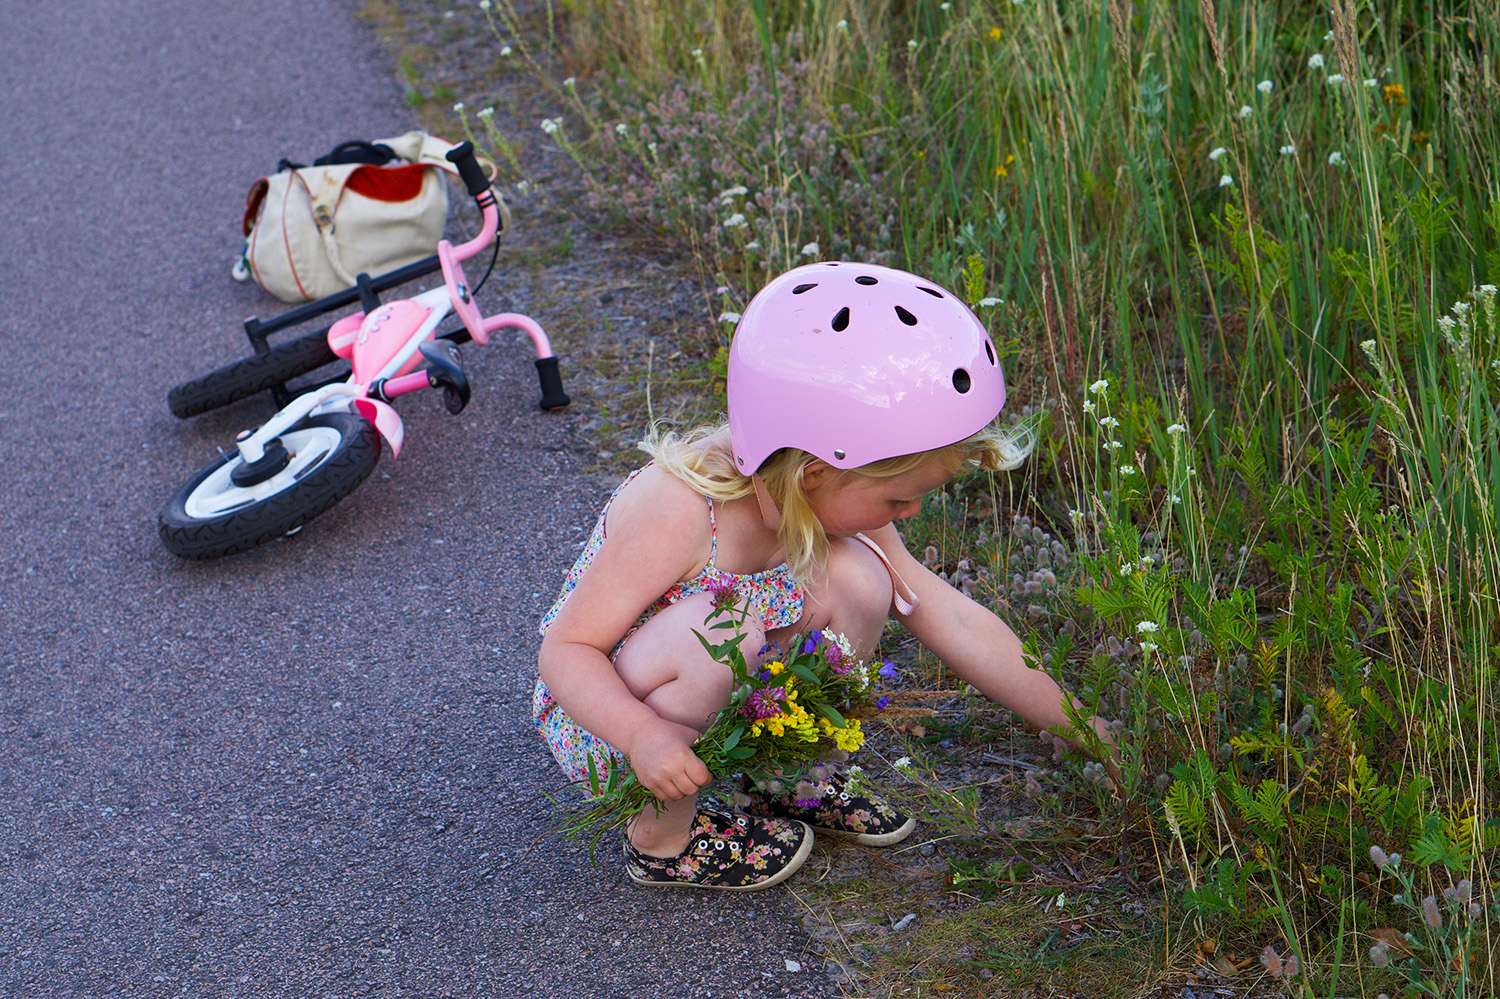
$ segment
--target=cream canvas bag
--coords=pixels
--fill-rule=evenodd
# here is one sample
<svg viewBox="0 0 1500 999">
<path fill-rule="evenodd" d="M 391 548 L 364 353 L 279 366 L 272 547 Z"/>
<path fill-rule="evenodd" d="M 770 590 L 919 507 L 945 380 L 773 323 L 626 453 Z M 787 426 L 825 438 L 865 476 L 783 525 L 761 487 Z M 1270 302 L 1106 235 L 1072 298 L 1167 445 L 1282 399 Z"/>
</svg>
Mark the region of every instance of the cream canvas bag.
<svg viewBox="0 0 1500 999">
<path fill-rule="evenodd" d="M 454 167 L 444 157 L 454 144 L 417 130 L 395 138 L 347 145 L 376 150 L 377 157 L 390 153 L 389 163 L 334 163 L 286 169 L 255 182 L 248 195 L 242 226 L 247 240 L 245 258 L 251 275 L 266 291 L 285 302 L 300 304 L 352 287 L 359 272 L 377 276 L 435 254 L 449 214 L 446 174 L 457 175 Z M 337 158 L 343 145 L 329 157 Z"/>
</svg>

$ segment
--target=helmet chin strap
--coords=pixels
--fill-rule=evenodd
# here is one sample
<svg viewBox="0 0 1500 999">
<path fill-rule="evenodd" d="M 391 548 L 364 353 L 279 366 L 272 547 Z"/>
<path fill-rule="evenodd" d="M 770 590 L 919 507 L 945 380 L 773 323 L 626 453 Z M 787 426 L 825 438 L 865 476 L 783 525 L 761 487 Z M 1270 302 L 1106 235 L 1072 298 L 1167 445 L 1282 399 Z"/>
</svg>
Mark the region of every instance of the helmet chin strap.
<svg viewBox="0 0 1500 999">
<path fill-rule="evenodd" d="M 781 522 L 781 512 L 774 502 L 764 482 L 758 474 L 754 473 L 750 476 L 764 526 L 771 532 L 778 533 Z"/>
</svg>

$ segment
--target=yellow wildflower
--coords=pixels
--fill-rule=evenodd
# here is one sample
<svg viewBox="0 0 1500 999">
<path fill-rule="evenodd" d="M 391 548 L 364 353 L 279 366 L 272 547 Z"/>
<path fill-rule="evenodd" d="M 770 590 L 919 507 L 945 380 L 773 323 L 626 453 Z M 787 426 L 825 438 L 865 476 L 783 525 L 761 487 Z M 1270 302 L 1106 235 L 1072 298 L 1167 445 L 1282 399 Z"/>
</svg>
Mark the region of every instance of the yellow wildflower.
<svg viewBox="0 0 1500 999">
<path fill-rule="evenodd" d="M 1004 161 L 995 167 L 995 177 L 1000 178 L 1008 176 L 1009 170 L 1009 166 L 1014 163 L 1015 159 L 1014 155 L 1007 155 Z"/>
<path fill-rule="evenodd" d="M 780 660 L 772 662 L 764 667 L 771 676 L 778 676 L 785 670 L 785 666 Z"/>
<path fill-rule="evenodd" d="M 1386 102 L 1394 107 L 1399 107 L 1410 103 L 1404 91 L 1404 86 L 1400 84 L 1392 84 L 1384 86 L 1383 91 L 1384 97 Z"/>
<path fill-rule="evenodd" d="M 1002 37 L 1002 33 L 999 27 L 997 26 L 991 28 L 988 34 L 989 39 L 992 41 L 998 41 Z"/>
</svg>

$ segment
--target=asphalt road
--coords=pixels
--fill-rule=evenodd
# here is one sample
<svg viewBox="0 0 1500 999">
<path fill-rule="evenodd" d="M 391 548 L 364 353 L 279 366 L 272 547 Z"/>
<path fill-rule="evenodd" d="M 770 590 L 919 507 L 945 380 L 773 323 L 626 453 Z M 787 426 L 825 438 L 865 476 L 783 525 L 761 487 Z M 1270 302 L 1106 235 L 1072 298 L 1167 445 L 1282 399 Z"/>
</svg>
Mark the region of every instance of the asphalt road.
<svg viewBox="0 0 1500 999">
<path fill-rule="evenodd" d="M 391 66 L 350 2 L 143 0 L 0 0 L 0 99 L 8 128 L 0 153 L 0 342 L 8 361 L 0 378 L 0 620 L 0 996 L 821 996 L 834 994 L 794 920 L 796 902 L 784 889 L 756 895 L 651 891 L 630 886 L 613 854 L 596 871 L 579 848 L 550 836 L 546 793 L 560 778 L 528 722 L 538 617 L 602 499 L 569 434 L 569 417 L 540 414 L 529 355 L 515 344 L 469 351 L 476 401 L 456 420 L 429 394 L 402 401 L 408 445 L 350 498 L 295 537 L 216 563 L 181 563 L 159 545 L 155 517 L 170 494 L 241 429 L 270 415 L 263 398 L 185 422 L 168 414 L 166 389 L 244 354 L 241 319 L 276 312 L 273 301 L 226 278 L 246 186 L 284 155 L 313 154 L 345 138 L 397 134 L 412 124 Z M 526 310 L 525 295 L 513 291 L 504 306 Z"/>
</svg>

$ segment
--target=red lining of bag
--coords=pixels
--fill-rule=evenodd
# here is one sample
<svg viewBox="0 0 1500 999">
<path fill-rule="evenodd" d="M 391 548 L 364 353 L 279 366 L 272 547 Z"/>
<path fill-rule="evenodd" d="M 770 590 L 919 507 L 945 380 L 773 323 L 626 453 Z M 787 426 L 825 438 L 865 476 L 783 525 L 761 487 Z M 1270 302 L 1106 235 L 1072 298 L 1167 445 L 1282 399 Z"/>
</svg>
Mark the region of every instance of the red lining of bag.
<svg viewBox="0 0 1500 999">
<path fill-rule="evenodd" d="M 260 210 L 263 201 L 269 189 L 269 181 L 265 178 L 261 178 L 252 185 L 248 193 L 246 206 L 242 221 L 242 231 L 244 236 L 249 237 Z"/>
<path fill-rule="evenodd" d="M 346 181 L 346 189 L 373 200 L 394 203 L 411 201 L 420 195 L 427 166 L 417 164 L 404 164 L 399 166 L 367 167 L 354 171 Z"/>
</svg>

